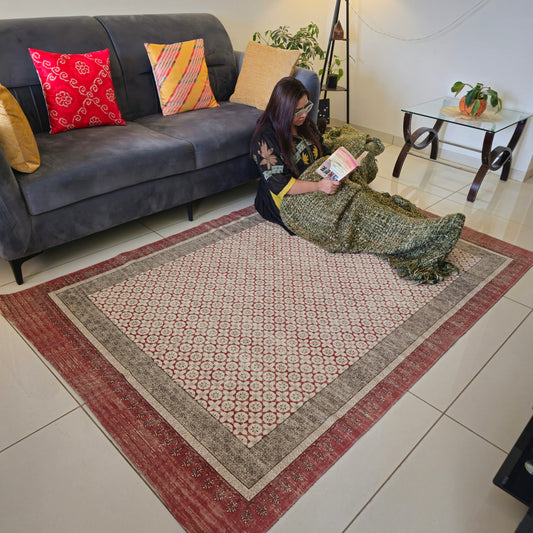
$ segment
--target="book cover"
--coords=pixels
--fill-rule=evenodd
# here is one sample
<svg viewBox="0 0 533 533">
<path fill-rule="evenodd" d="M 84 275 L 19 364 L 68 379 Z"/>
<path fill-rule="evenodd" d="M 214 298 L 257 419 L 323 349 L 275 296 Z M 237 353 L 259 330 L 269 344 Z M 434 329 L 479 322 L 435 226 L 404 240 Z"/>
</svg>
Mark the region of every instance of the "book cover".
<svg viewBox="0 0 533 533">
<path fill-rule="evenodd" d="M 343 180 L 348 174 L 360 165 L 368 153 L 367 151 L 363 152 L 357 159 L 353 157 L 351 153 L 344 147 L 339 147 L 331 156 L 327 158 L 321 166 L 315 171 L 322 177 L 339 181 Z"/>
</svg>

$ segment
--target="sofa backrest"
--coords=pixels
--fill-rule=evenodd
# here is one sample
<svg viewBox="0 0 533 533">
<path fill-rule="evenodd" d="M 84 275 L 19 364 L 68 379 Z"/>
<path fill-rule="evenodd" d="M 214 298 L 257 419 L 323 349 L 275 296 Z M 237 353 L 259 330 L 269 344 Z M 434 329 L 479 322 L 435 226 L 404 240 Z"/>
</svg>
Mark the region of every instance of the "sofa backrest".
<svg viewBox="0 0 533 533">
<path fill-rule="evenodd" d="M 204 39 L 205 54 L 212 90 L 218 102 L 228 100 L 235 87 L 237 72 L 232 44 L 224 27 L 217 18 L 209 14 L 187 14 L 125 15 L 92 17 L 80 16 L 0 20 L 0 83 L 9 89 L 18 100 L 35 133 L 49 131 L 48 114 L 39 79 L 28 50 L 30 48 L 59 53 L 83 53 L 109 48 L 112 78 L 120 111 L 126 121 L 160 112 L 158 95 L 147 53 L 144 47 L 145 42 L 167 44 L 200 38 Z"/>
<path fill-rule="evenodd" d="M 28 48 L 34 48 L 50 52 L 73 53 L 82 53 L 109 48 L 111 70 L 117 101 L 121 110 L 127 105 L 126 95 L 120 66 L 111 41 L 102 25 L 94 17 L 80 16 L 78 17 L 60 17 L 0 20 L 0 83 L 9 89 L 18 100 L 34 132 L 49 131 L 48 115 L 38 75 L 32 61 Z"/>
<path fill-rule="evenodd" d="M 228 100 L 234 90 L 237 77 L 237 72 L 232 44 L 224 27 L 217 18 L 209 14 L 185 14 L 174 14 L 102 16 L 96 17 L 106 29 L 113 44 L 121 66 L 127 94 L 127 109 L 120 109 L 126 120 L 157 113 L 160 111 L 157 91 L 148 57 L 143 43 L 167 44 L 203 38 L 205 53 L 211 87 L 218 102 Z"/>
</svg>

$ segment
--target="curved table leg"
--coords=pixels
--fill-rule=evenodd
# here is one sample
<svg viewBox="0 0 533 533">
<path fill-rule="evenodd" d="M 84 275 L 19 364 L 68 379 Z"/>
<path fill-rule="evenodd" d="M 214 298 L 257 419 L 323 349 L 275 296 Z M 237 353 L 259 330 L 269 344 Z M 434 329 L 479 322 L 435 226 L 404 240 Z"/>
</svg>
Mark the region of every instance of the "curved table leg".
<svg viewBox="0 0 533 533">
<path fill-rule="evenodd" d="M 405 143 L 396 161 L 393 171 L 392 176 L 398 178 L 401 172 L 405 159 L 411 148 L 411 144 L 409 143 Z"/>
<path fill-rule="evenodd" d="M 494 137 L 494 132 L 487 132 L 484 139 L 481 156 L 482 163 L 477 172 L 467 196 L 467 201 L 473 202 L 477 195 L 480 186 L 488 170 L 495 171 L 503 167 L 500 179 L 506 182 L 510 171 L 513 151 L 520 138 L 525 126 L 527 118 L 517 123 L 515 130 L 507 147 L 500 146 L 492 149 L 492 145 Z"/>
<path fill-rule="evenodd" d="M 467 201 L 473 202 L 477 195 L 480 186 L 484 178 L 490 167 L 490 162 L 492 147 L 494 136 L 494 132 L 487 132 L 484 138 L 481 156 L 482 163 L 475 176 L 467 196 Z"/>
<path fill-rule="evenodd" d="M 422 150 L 431 144 L 430 158 L 436 160 L 438 152 L 438 133 L 444 121 L 438 118 L 433 127 L 418 128 L 414 133 L 411 133 L 411 123 L 412 113 L 405 113 L 404 117 L 403 132 L 405 143 L 397 159 L 392 175 L 395 177 L 399 177 L 406 157 L 411 149 Z M 422 140 L 417 144 L 417 140 L 425 134 L 427 134 L 426 138 Z"/>
<path fill-rule="evenodd" d="M 517 123 L 515 130 L 511 138 L 507 147 L 510 151 L 510 155 L 508 160 L 503 162 L 503 168 L 502 173 L 500 179 L 504 181 L 507 180 L 511 165 L 512 154 L 521 136 L 526 124 L 527 118 Z"/>
</svg>

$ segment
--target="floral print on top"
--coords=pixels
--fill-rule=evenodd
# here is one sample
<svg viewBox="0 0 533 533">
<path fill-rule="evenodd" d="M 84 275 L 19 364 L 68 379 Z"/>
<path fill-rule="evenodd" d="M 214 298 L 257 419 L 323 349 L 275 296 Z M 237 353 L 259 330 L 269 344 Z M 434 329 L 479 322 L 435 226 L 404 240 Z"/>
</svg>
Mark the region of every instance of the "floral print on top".
<svg viewBox="0 0 533 533">
<path fill-rule="evenodd" d="M 256 163 L 278 209 L 284 196 L 290 188 L 295 178 L 291 169 L 283 160 L 280 148 L 273 129 L 271 126 L 265 126 L 256 138 L 252 150 L 252 158 Z M 299 175 L 303 171 L 319 157 L 319 151 L 317 146 L 302 138 L 295 138 L 293 143 L 294 149 L 292 158 Z"/>
</svg>

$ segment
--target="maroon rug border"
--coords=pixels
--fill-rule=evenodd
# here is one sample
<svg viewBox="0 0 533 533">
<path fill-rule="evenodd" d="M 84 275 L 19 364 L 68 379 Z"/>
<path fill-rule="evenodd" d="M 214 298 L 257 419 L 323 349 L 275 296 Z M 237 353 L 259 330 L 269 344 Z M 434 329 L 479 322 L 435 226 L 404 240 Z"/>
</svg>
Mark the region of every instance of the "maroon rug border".
<svg viewBox="0 0 533 533">
<path fill-rule="evenodd" d="M 222 479 L 150 406 L 130 385 L 116 369 L 110 365 L 62 313 L 49 297 L 48 293 L 99 274 L 254 213 L 254 207 L 249 207 L 73 273 L 19 292 L 0 296 L 0 311 L 35 347 L 54 367 L 83 399 L 129 460 L 154 489 L 180 524 L 189 531 L 207 532 L 236 531 L 262 532 L 267 530 L 371 427 L 394 405 L 416 381 L 526 273 L 533 263 L 533 252 L 518 247 L 465 227 L 461 239 L 505 256 L 512 260 L 503 270 L 417 348 L 388 376 L 306 450 L 274 480 L 249 502 Z M 27 321 L 27 316 L 35 316 L 38 320 Z"/>
</svg>

